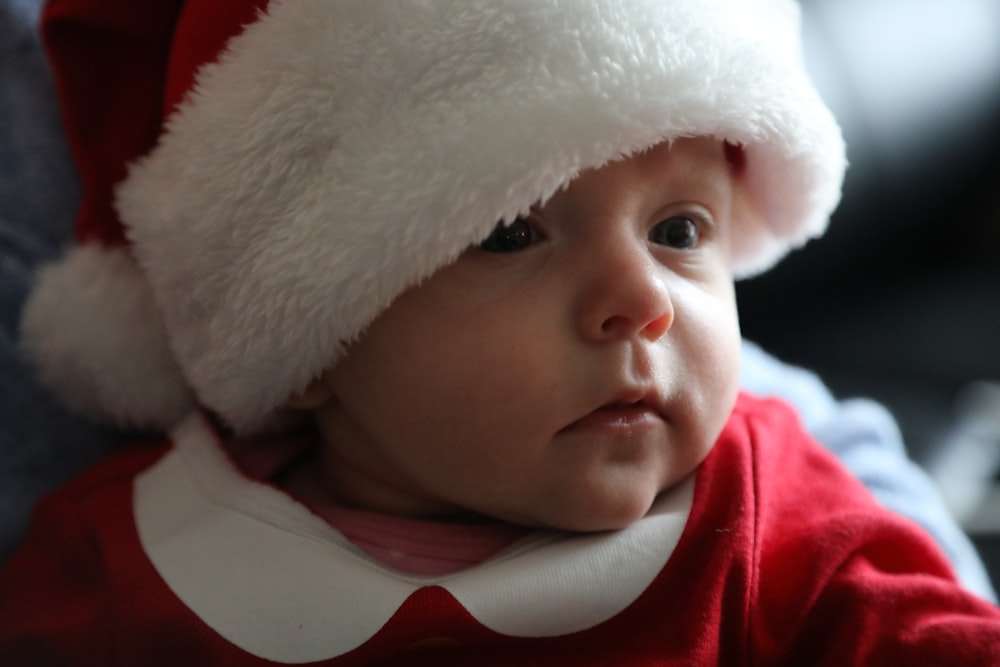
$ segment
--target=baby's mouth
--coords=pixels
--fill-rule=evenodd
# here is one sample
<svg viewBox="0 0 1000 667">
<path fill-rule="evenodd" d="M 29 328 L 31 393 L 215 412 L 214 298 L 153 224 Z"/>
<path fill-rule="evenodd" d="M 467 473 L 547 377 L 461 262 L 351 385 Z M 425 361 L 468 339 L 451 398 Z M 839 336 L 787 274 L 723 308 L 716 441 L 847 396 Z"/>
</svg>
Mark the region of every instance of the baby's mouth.
<svg viewBox="0 0 1000 667">
<path fill-rule="evenodd" d="M 588 431 L 625 432 L 641 430 L 665 422 L 664 418 L 651 402 L 645 399 L 634 401 L 614 401 L 601 406 L 563 428 L 561 432 L 583 432 Z"/>
</svg>

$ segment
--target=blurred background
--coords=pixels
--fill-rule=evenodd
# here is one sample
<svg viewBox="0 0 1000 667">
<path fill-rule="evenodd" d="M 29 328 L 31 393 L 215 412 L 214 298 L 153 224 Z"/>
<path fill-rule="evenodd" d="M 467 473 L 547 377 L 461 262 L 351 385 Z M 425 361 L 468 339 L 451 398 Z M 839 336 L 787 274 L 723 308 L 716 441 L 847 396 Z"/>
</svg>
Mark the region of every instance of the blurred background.
<svg viewBox="0 0 1000 667">
<path fill-rule="evenodd" d="M 803 0 L 807 64 L 820 91 L 843 125 L 851 164 L 842 203 L 825 238 L 794 254 L 765 276 L 741 283 L 738 288 L 744 335 L 784 360 L 816 370 L 839 398 L 864 395 L 884 403 L 898 420 L 911 455 L 932 473 L 950 506 L 980 549 L 996 585 L 1000 580 L 1000 272 L 1000 3 L 996 0 Z"/>
</svg>

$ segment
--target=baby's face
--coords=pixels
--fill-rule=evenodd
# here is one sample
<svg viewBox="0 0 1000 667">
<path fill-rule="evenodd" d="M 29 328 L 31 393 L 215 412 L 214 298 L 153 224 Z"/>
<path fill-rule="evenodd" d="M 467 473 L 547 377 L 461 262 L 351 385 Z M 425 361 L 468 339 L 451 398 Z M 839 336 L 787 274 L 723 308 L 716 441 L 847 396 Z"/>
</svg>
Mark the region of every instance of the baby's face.
<svg viewBox="0 0 1000 667">
<path fill-rule="evenodd" d="M 730 228 L 739 210 L 736 186 L 719 141 L 682 140 L 583 174 L 547 202 L 396 300 L 320 381 L 330 398 L 317 412 L 325 443 L 323 455 L 325 481 L 336 495 L 357 506 L 407 515 L 442 517 L 471 511 L 519 523 L 585 531 L 620 528 L 644 515 L 658 493 L 690 474 L 709 451 L 734 404 L 738 383 L 739 333 L 729 261 Z"/>
</svg>

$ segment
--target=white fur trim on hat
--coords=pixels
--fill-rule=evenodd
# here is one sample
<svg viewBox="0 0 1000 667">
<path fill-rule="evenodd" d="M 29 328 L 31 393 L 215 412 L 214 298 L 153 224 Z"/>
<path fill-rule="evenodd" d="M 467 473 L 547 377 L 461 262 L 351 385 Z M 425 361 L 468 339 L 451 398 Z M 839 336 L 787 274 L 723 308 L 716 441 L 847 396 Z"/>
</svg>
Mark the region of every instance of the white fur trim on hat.
<svg viewBox="0 0 1000 667">
<path fill-rule="evenodd" d="M 272 0 L 267 13 L 232 41 L 219 60 L 201 69 L 194 89 L 171 119 L 157 149 L 133 168 L 118 194 L 118 208 L 164 316 L 173 350 L 200 400 L 238 428 L 250 428 L 340 357 L 342 351 L 395 297 L 488 235 L 499 219 L 512 219 L 589 169 L 671 138 L 707 134 L 745 146 L 749 185 L 763 213 L 763 224 L 735 230 L 734 272 L 741 276 L 763 270 L 789 249 L 822 232 L 838 199 L 846 160 L 839 128 L 807 79 L 799 51 L 797 6 L 790 0 L 593 0 L 437 0 L 433 2 L 374 2 L 370 0 Z"/>
<path fill-rule="evenodd" d="M 169 428 L 188 412 L 195 402 L 170 351 L 164 329 L 148 283 L 125 249 L 109 249 L 93 243 L 75 247 L 65 258 L 42 269 L 22 313 L 20 343 L 25 354 L 38 369 L 42 383 L 57 389 L 60 396 L 72 407 L 86 415 L 124 427 Z"/>
</svg>

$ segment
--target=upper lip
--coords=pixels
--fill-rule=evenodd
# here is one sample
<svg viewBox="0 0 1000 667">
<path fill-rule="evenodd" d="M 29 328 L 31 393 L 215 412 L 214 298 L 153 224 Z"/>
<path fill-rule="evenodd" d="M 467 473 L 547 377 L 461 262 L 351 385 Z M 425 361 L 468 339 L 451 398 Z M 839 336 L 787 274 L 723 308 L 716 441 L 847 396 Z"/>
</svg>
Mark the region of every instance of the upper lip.
<svg viewBox="0 0 1000 667">
<path fill-rule="evenodd" d="M 616 393 L 615 397 L 603 405 L 635 405 L 650 402 L 651 392 L 641 388 L 633 388 L 631 389 L 626 389 Z"/>
<path fill-rule="evenodd" d="M 654 390 L 638 386 L 622 388 L 614 394 L 611 399 L 600 405 L 597 409 L 605 409 L 615 407 L 648 407 L 658 412 L 660 403 Z"/>
</svg>

